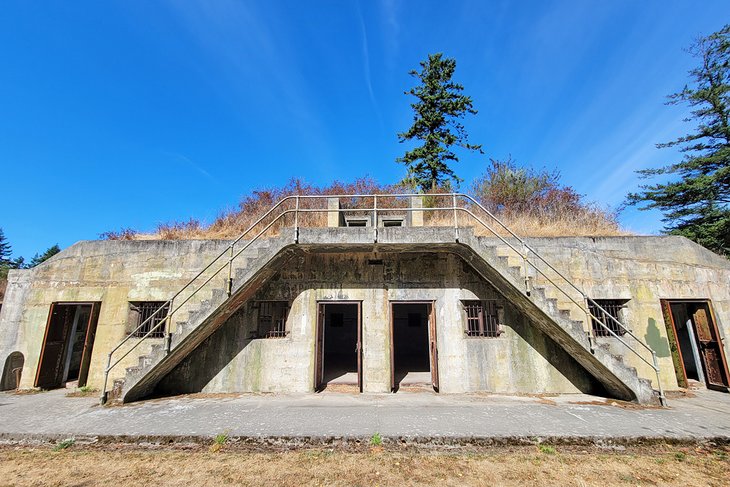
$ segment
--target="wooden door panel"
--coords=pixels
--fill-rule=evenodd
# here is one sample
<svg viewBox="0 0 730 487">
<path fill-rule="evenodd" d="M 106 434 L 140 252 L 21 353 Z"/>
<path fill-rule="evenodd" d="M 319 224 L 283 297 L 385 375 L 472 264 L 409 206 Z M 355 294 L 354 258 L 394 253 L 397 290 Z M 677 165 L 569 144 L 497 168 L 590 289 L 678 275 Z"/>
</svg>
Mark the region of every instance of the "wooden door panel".
<svg viewBox="0 0 730 487">
<path fill-rule="evenodd" d="M 357 342 L 356 346 L 357 360 L 357 373 L 358 389 L 360 393 L 363 389 L 362 372 L 362 315 L 361 304 L 359 301 L 357 304 Z"/>
<path fill-rule="evenodd" d="M 721 345 L 716 327 L 709 314 L 707 304 L 701 304 L 692 314 L 692 318 L 699 341 L 698 346 L 705 370 L 705 375 L 708 386 L 726 389 L 729 385 L 728 381 L 726 364 L 724 362 L 724 356 L 721 349 Z"/>
<path fill-rule="evenodd" d="M 667 333 L 668 340 L 678 386 L 688 388 L 688 382 L 683 360 L 683 356 L 679 342 L 679 338 L 672 311 L 670 302 L 667 300 L 660 300 L 660 303 Z"/>
<path fill-rule="evenodd" d="M 85 337 L 78 382 L 78 386 L 81 387 L 85 386 L 87 382 L 93 347 L 100 309 L 100 303 L 92 303 L 92 308 L 87 326 L 87 331 Z"/>
<path fill-rule="evenodd" d="M 60 386 L 63 374 L 63 363 L 69 335 L 73 322 L 75 311 L 75 306 L 65 305 L 58 305 L 54 303 L 51 306 L 40 357 L 35 386 L 46 389 Z"/>
<path fill-rule="evenodd" d="M 324 336 L 324 309 L 325 305 L 320 303 L 318 306 L 318 312 L 315 345 L 315 378 L 314 383 L 315 391 L 319 391 L 321 389 L 323 380 L 323 360 L 324 348 L 323 344 Z"/>
<path fill-rule="evenodd" d="M 438 356 L 438 352 L 434 306 L 433 304 L 428 305 L 429 313 L 429 337 L 430 347 L 431 369 L 432 386 L 437 392 L 439 389 Z"/>
<path fill-rule="evenodd" d="M 389 322 L 390 330 L 390 368 L 391 388 L 391 392 L 395 392 L 396 388 L 395 379 L 395 367 L 394 344 L 394 325 L 393 312 L 394 314 L 393 302 L 389 303 L 390 313 L 389 312 L 390 318 Z"/>
</svg>

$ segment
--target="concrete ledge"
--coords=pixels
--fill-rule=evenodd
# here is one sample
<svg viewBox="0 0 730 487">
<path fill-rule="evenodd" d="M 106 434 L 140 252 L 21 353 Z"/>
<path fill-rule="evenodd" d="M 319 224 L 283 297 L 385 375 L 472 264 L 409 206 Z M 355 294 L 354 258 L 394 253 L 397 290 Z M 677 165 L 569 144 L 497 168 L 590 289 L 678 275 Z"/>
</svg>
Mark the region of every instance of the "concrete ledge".
<svg viewBox="0 0 730 487">
<path fill-rule="evenodd" d="M 591 447 L 607 450 L 619 450 L 626 447 L 659 445 L 716 447 L 730 445 L 730 436 L 684 437 L 636 436 L 581 436 L 571 435 L 549 436 L 517 436 L 486 437 L 469 436 L 459 437 L 425 436 L 412 437 L 408 436 L 382 436 L 382 445 L 389 449 L 437 449 L 442 448 L 450 450 L 499 447 L 532 446 L 539 444 Z M 137 449 L 156 449 L 167 448 L 188 449 L 202 447 L 207 449 L 214 441 L 215 436 L 182 435 L 176 436 L 122 435 L 65 435 L 61 434 L 47 435 L 39 434 L 17 435 L 0 433 L 0 447 L 52 447 L 64 439 L 74 438 L 74 447 L 91 448 L 124 445 Z M 370 436 L 228 436 L 226 443 L 226 450 L 280 451 L 293 449 L 326 447 L 340 449 L 346 449 L 369 446 Z"/>
</svg>

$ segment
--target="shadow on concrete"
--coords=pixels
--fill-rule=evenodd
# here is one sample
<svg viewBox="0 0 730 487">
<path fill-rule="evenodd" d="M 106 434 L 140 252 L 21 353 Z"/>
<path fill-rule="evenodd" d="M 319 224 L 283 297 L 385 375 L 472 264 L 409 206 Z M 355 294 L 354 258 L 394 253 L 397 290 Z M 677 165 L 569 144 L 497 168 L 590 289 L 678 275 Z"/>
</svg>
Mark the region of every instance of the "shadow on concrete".
<svg viewBox="0 0 730 487">
<path fill-rule="evenodd" d="M 656 321 L 654 318 L 649 318 L 648 321 L 647 332 L 644 336 L 645 341 L 649 346 L 650 348 L 654 350 L 658 358 L 670 357 L 670 349 L 668 339 L 661 336 L 661 333 Z"/>
</svg>

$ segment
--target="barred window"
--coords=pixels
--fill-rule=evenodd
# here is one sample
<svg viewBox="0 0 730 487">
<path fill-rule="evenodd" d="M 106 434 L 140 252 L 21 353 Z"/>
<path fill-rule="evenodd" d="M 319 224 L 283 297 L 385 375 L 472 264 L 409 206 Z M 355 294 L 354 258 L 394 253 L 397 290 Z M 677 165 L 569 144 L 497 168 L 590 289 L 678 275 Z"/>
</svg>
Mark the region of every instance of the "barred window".
<svg viewBox="0 0 730 487">
<path fill-rule="evenodd" d="M 628 302 L 628 300 L 607 299 L 596 299 L 594 300 L 589 300 L 589 308 L 594 336 L 599 337 L 606 337 L 616 335 L 621 336 L 626 333 L 626 329 L 615 322 L 617 321 L 625 326 L 623 310 Z"/>
<path fill-rule="evenodd" d="M 258 336 L 264 338 L 270 338 L 285 337 L 287 333 L 286 330 L 286 321 L 289 309 L 289 305 L 288 301 L 258 301 Z"/>
<path fill-rule="evenodd" d="M 467 326 L 465 332 L 470 337 L 498 337 L 501 333 L 498 312 L 497 301 L 493 300 L 483 301 L 473 300 L 461 301 L 466 314 L 466 322 Z"/>
<path fill-rule="evenodd" d="M 166 325 L 165 320 L 169 311 L 169 303 L 160 301 L 145 301 L 143 302 L 130 302 L 130 326 L 134 337 L 145 337 L 152 329 L 153 331 L 149 334 L 149 338 L 161 338 L 165 336 L 165 329 Z M 137 328 L 144 323 L 141 328 Z"/>
</svg>

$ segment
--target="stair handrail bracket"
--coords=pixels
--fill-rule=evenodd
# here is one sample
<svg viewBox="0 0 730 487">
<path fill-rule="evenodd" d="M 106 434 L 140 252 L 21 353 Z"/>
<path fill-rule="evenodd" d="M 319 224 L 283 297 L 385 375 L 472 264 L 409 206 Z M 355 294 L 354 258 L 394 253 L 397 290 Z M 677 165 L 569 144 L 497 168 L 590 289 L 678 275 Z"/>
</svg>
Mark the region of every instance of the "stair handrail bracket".
<svg viewBox="0 0 730 487">
<path fill-rule="evenodd" d="M 102 404 L 108 400 L 108 382 L 111 371 L 134 350 L 157 331 L 163 324 L 167 324 L 166 343 L 169 352 L 172 334 L 170 325 L 174 314 L 224 271 L 227 299 L 231 298 L 233 291 L 233 262 L 253 244 L 259 240 L 277 223 L 282 229 L 287 227 L 287 221 L 293 226 L 292 244 L 300 245 L 300 225 L 306 222 L 305 214 L 318 213 L 328 215 L 336 210 L 339 222 L 344 220 L 343 212 L 356 212 L 369 215 L 373 228 L 373 244 L 378 245 L 379 217 L 394 212 L 418 213 L 424 214 L 442 212 L 449 226 L 453 227 L 455 243 L 462 243 L 460 229 L 471 227 L 470 220 L 477 223 L 509 248 L 522 261 L 521 270 L 524 274 L 524 293 L 533 301 L 530 270 L 540 275 L 579 309 L 585 312 L 588 330 L 588 339 L 593 353 L 594 334 L 591 320 L 616 339 L 655 371 L 660 401 L 666 403 L 660 379 L 660 372 L 656 353 L 629 329 L 611 315 L 543 257 L 539 253 L 471 195 L 460 193 L 417 194 L 411 193 L 381 193 L 376 194 L 308 195 L 298 194 L 286 196 L 281 199 L 239 235 L 159 308 L 119 342 L 108 354 L 101 399 Z M 352 208 L 343 208 L 338 204 L 336 209 L 329 207 L 326 200 L 333 199 L 363 202 Z M 627 335 L 640 344 L 641 348 L 651 353 L 651 361 L 647 360 L 638 350 L 623 338 Z M 120 352 L 121 348 L 133 338 L 138 339 L 125 350 Z M 313 207 L 312 201 L 326 201 L 323 207 Z M 591 308 L 603 315 L 603 319 L 593 315 Z M 421 197 L 421 204 L 416 207 L 412 202 Z M 141 330 L 148 330 L 142 337 L 136 336 Z M 581 296 L 580 302 L 574 297 L 573 292 Z M 437 216 L 433 218 L 438 224 L 443 222 Z M 161 318 L 162 310 L 167 310 L 167 315 Z M 398 204 L 399 200 L 406 200 L 406 205 Z M 423 204 L 423 198 L 428 198 L 428 205 Z M 471 217 L 460 219 L 459 214 Z M 287 220 L 288 215 L 293 215 L 293 219 Z M 387 205 L 389 199 L 395 202 Z M 620 336 L 613 330 L 620 330 Z M 610 327 L 604 320 L 611 322 Z"/>
</svg>

